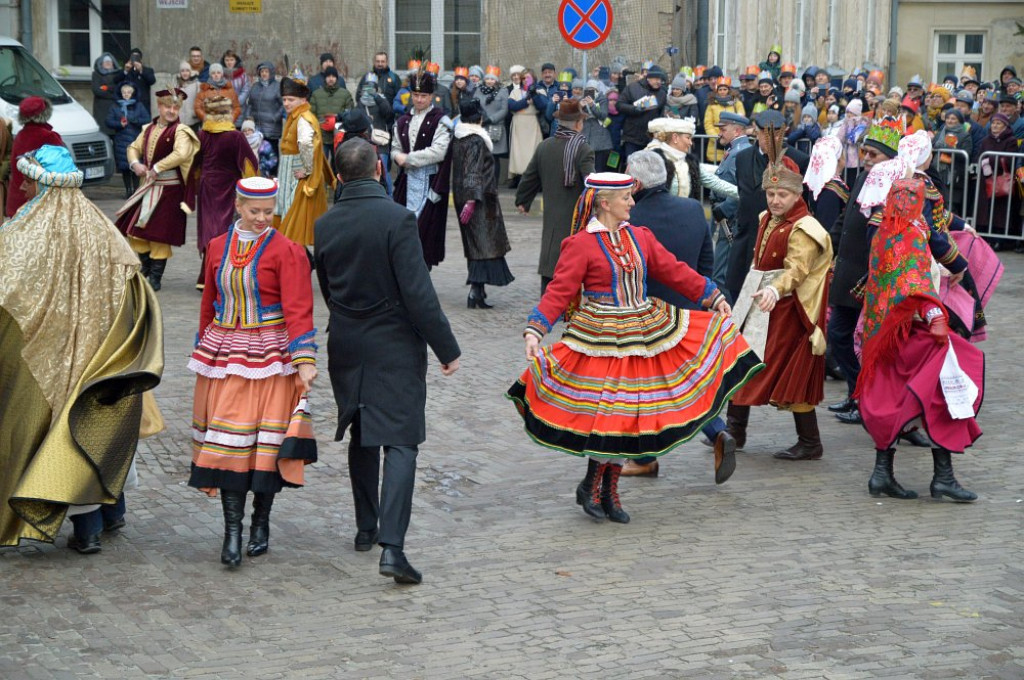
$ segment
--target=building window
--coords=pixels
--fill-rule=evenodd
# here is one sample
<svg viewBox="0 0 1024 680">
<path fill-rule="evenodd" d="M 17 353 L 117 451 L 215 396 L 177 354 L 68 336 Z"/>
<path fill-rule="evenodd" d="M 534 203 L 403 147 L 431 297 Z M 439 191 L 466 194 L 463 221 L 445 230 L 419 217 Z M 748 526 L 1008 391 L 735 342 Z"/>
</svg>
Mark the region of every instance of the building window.
<svg viewBox="0 0 1024 680">
<path fill-rule="evenodd" d="M 120 66 L 128 56 L 131 48 L 130 21 L 130 0 L 51 0 L 53 9 L 51 22 L 53 51 L 52 58 L 58 68 L 72 74 L 83 74 L 91 71 L 94 61 L 104 52 L 112 53 Z"/>
<path fill-rule="evenodd" d="M 732 44 L 733 22 L 733 0 L 718 0 L 715 26 L 716 30 L 715 37 L 715 63 L 721 65 L 723 69 L 728 69 L 731 63 L 730 59 L 733 48 Z"/>
<path fill-rule="evenodd" d="M 984 47 L 985 37 L 984 33 L 965 33 L 937 32 L 935 43 L 935 55 L 932 80 L 937 82 L 946 75 L 951 74 L 958 77 L 964 66 L 972 66 L 976 71 L 979 78 L 983 76 Z"/>
<path fill-rule="evenodd" d="M 396 68 L 404 68 L 410 59 L 425 59 L 439 63 L 445 69 L 482 63 L 482 0 L 390 0 L 391 50 Z"/>
</svg>

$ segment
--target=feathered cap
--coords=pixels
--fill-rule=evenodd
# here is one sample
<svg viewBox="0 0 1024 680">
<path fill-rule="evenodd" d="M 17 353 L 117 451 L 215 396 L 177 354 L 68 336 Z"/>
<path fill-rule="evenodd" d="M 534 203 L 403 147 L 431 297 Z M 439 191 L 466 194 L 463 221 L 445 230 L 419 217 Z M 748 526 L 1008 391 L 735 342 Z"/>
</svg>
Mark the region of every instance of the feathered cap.
<svg viewBox="0 0 1024 680">
<path fill-rule="evenodd" d="M 762 185 L 764 189 L 773 188 L 780 188 L 799 194 L 803 192 L 803 177 L 794 161 L 785 155 L 785 150 L 781 142 L 781 137 L 778 133 L 781 129 L 773 125 L 766 128 L 768 149 L 766 154 L 769 161 L 762 178 Z"/>
<path fill-rule="evenodd" d="M 181 89 L 173 86 L 169 86 L 164 89 L 157 91 L 155 94 L 158 104 L 162 104 L 166 106 L 180 106 L 188 97 L 187 93 Z"/>
<path fill-rule="evenodd" d="M 436 79 L 434 75 L 426 70 L 426 64 L 420 63 L 416 70 L 411 72 L 408 77 L 408 84 L 410 92 L 416 93 L 433 94 L 436 88 Z"/>
</svg>

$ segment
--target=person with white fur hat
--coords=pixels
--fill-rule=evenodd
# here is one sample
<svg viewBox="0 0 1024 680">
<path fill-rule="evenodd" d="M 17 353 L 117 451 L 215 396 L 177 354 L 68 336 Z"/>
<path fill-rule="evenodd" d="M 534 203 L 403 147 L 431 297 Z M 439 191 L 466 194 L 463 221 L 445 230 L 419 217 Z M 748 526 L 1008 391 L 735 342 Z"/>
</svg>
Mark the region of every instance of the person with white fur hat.
<svg viewBox="0 0 1024 680">
<path fill-rule="evenodd" d="M 677 196 L 700 199 L 701 185 L 725 197 L 737 197 L 736 187 L 716 176 L 716 166 L 702 163 L 698 159 L 691 151 L 696 127 L 694 119 L 658 118 L 648 123 L 648 130 L 653 138 L 645 149 L 655 151 L 665 159 L 669 176 L 667 183 L 670 193 Z"/>
</svg>

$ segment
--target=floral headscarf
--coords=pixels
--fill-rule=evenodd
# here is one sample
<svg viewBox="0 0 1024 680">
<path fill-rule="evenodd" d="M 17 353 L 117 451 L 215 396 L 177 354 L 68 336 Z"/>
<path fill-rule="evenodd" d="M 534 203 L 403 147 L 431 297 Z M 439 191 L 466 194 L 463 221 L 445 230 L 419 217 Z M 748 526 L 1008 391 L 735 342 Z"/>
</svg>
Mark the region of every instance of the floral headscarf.
<svg viewBox="0 0 1024 680">
<path fill-rule="evenodd" d="M 925 184 L 918 178 L 896 180 L 892 185 L 878 232 L 871 245 L 868 278 L 865 290 L 862 369 L 857 387 L 867 383 L 878 361 L 889 359 L 896 355 L 907 337 L 921 298 L 926 298 L 940 305 L 931 277 L 931 256 L 928 244 L 929 228 L 924 220 Z"/>
</svg>

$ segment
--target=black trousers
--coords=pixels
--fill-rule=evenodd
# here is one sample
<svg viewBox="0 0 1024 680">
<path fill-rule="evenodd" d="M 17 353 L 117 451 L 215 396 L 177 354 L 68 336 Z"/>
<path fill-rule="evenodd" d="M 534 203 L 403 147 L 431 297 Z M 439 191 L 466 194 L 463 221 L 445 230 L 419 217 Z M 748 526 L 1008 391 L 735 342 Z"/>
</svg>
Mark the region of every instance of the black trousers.
<svg viewBox="0 0 1024 680">
<path fill-rule="evenodd" d="M 833 356 L 843 373 L 848 384 L 848 395 L 852 396 L 855 390 L 857 381 L 860 371 L 860 364 L 854 349 L 854 336 L 860 313 L 859 309 L 837 305 L 833 305 L 830 310 L 830 314 L 827 329 L 827 341 Z"/>
<path fill-rule="evenodd" d="M 359 445 L 361 437 L 358 413 L 350 429 L 348 460 L 358 530 L 371 532 L 379 527 L 379 543 L 383 546 L 389 546 L 403 549 L 405 536 L 410 522 L 418 446 L 384 446 L 383 482 L 380 481 L 380 447 L 364 447 Z"/>
</svg>

